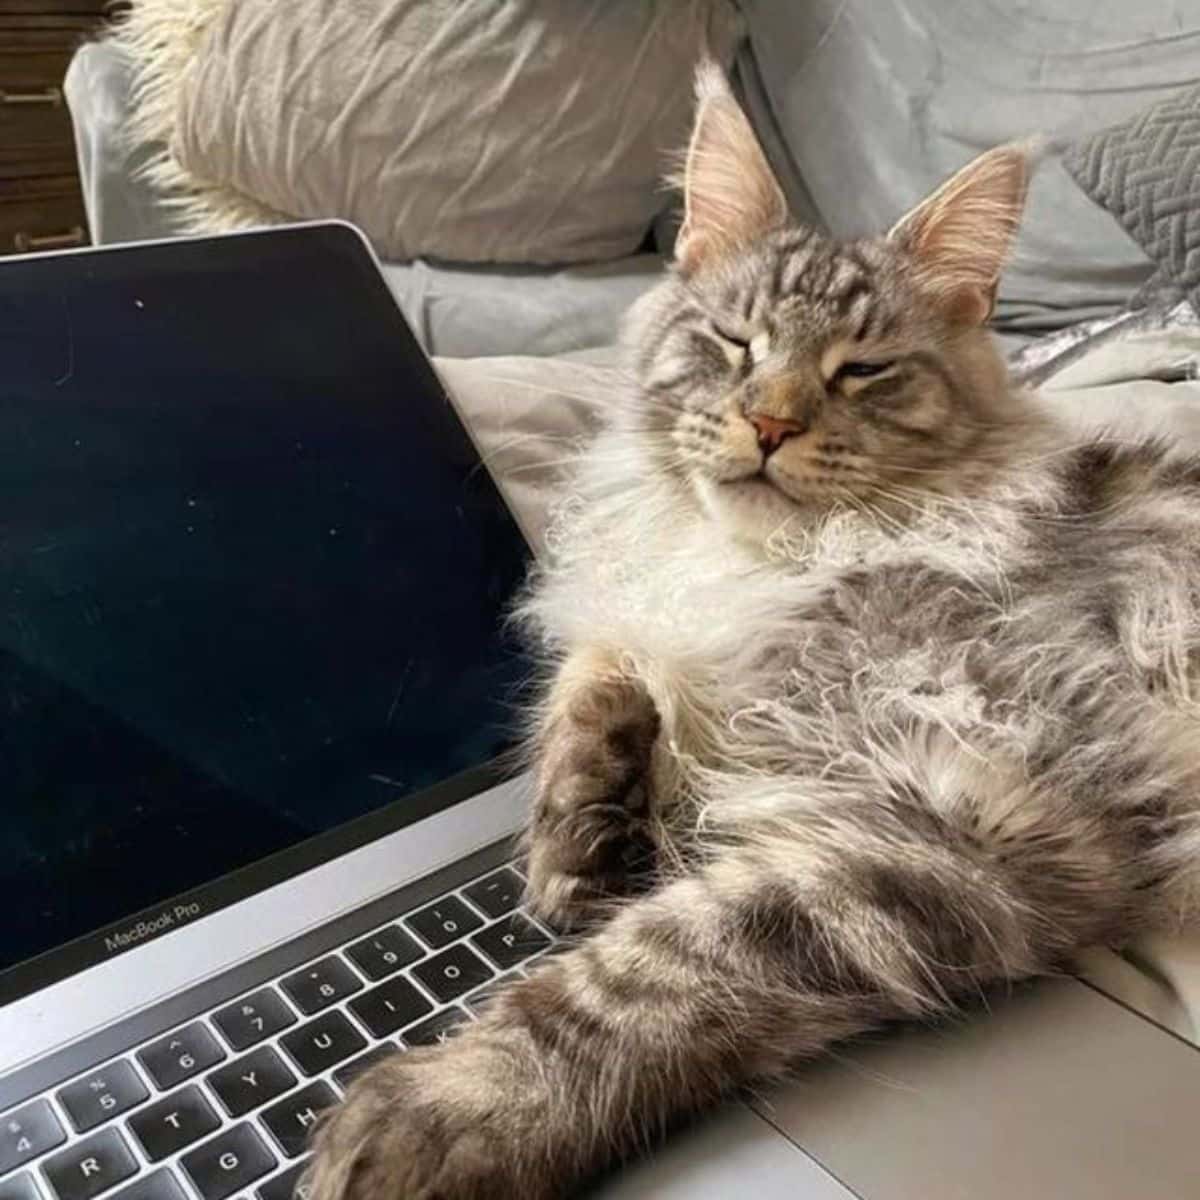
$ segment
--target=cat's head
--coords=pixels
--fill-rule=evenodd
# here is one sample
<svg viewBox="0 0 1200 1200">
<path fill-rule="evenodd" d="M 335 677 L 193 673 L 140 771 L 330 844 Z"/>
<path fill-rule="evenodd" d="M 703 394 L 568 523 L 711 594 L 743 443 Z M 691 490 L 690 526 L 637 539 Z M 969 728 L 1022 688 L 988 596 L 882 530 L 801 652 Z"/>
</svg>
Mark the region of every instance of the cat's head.
<svg viewBox="0 0 1200 1200">
<path fill-rule="evenodd" d="M 636 420 L 663 468 L 688 479 L 712 514 L 751 536 L 765 536 L 791 515 L 818 512 L 840 502 L 883 507 L 912 506 L 912 492 L 953 492 L 1006 450 L 1002 430 L 1020 420 L 1023 407 L 1009 391 L 1005 369 L 984 328 L 1023 205 L 1030 162 L 1024 148 L 1004 145 L 975 159 L 881 237 L 839 244 L 790 221 L 781 188 L 719 68 L 707 63 L 698 71 L 698 109 L 682 177 L 686 213 L 669 278 L 633 309 L 629 329 L 641 398 Z"/>
</svg>

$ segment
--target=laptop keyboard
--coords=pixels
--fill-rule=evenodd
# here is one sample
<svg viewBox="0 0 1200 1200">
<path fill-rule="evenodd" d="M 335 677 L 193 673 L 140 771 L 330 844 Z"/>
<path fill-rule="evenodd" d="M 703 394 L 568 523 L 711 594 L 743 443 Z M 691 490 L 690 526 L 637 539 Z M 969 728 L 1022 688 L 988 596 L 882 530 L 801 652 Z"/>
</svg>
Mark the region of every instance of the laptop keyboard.
<svg viewBox="0 0 1200 1200">
<path fill-rule="evenodd" d="M 337 1101 L 355 1076 L 380 1059 L 411 1047 L 437 1043 L 480 1013 L 497 986 L 522 974 L 522 968 L 554 946 L 555 936 L 519 908 L 523 883 L 515 866 L 503 866 L 331 952 L 0 1116 L 0 1200 L 225 1200 L 291 1200 L 306 1162 L 307 1137 L 319 1113 Z"/>
</svg>

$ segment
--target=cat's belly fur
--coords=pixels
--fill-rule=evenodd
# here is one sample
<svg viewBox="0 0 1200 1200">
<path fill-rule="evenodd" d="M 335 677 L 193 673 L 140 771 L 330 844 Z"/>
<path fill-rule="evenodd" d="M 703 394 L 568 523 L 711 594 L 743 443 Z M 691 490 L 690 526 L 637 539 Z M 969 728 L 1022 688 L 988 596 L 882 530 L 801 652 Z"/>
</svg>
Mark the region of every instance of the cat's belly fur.
<svg viewBox="0 0 1200 1200">
<path fill-rule="evenodd" d="M 1138 596 L 1126 603 L 1079 577 L 1044 571 L 1009 520 L 948 522 L 893 538 L 848 517 L 829 521 L 818 531 L 764 555 L 714 535 L 711 526 L 682 520 L 652 529 L 632 513 L 590 537 L 588 553 L 545 590 L 542 607 L 565 642 L 611 648 L 645 682 L 663 718 L 663 789 L 689 798 L 680 820 L 744 821 L 749 813 L 801 808 L 937 777 L 943 789 L 984 788 L 1013 797 L 1038 770 L 1048 774 L 1101 738 L 1161 764 L 1165 777 L 1195 769 L 1200 730 L 1189 694 L 1194 687 L 1195 595 L 1171 563 L 1141 562 L 1136 573 L 1162 610 L 1175 613 L 1175 630 L 1139 665 L 1131 661 L 1129 646 L 1147 643 L 1145 626 L 1162 630 Z"/>
<path fill-rule="evenodd" d="M 637 668 L 666 716 L 666 738 L 683 761 L 703 767 L 708 793 L 714 789 L 714 775 L 767 772 L 797 780 L 849 779 L 872 758 L 917 752 L 913 741 L 935 732 L 962 752 L 994 759 L 1026 755 L 1055 719 L 1047 710 L 1063 707 L 1055 686 L 1042 687 L 1026 653 L 1013 643 L 1020 604 L 1005 605 L 975 583 L 946 578 L 920 560 L 891 555 L 851 567 L 821 562 L 808 571 L 781 570 L 773 583 L 771 605 L 715 581 L 694 580 L 689 590 L 697 613 L 720 614 L 721 632 L 702 621 L 690 628 L 642 623 Z"/>
</svg>

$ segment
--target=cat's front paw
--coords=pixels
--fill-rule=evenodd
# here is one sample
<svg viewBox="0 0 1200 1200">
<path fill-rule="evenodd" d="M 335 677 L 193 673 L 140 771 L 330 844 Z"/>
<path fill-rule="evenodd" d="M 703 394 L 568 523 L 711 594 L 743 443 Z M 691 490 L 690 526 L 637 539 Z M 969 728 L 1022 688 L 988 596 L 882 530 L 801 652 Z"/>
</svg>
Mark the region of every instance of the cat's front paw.
<svg viewBox="0 0 1200 1200">
<path fill-rule="evenodd" d="M 520 1118 L 533 1108 L 529 1088 L 519 1088 L 504 1058 L 456 1039 L 445 1047 L 414 1051 L 388 1059 L 362 1076 L 350 1089 L 342 1105 L 326 1114 L 314 1139 L 314 1157 L 307 1178 L 309 1200 L 516 1200 L 546 1200 L 560 1194 L 554 1169 L 538 1150 L 534 1123 Z M 505 1095 L 506 1082 L 516 1090 Z"/>
<path fill-rule="evenodd" d="M 661 722 L 652 699 L 638 682 L 622 677 L 604 676 L 577 685 L 560 705 L 543 732 L 537 772 L 537 796 L 528 841 L 528 900 L 533 910 L 559 928 L 575 929 L 605 915 L 615 902 L 637 892 L 652 874 L 656 850 L 651 833 L 651 757 Z"/>
</svg>

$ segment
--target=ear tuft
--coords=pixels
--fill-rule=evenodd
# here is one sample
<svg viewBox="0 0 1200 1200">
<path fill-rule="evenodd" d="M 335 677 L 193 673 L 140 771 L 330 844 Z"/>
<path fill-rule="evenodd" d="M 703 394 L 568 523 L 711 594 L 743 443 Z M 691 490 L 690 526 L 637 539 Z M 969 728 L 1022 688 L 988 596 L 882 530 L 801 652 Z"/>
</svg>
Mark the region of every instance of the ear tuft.
<svg viewBox="0 0 1200 1200">
<path fill-rule="evenodd" d="M 1031 171 L 1040 150 L 1040 142 L 1006 144 L 985 152 L 955 174 L 895 225 L 887 236 L 905 247 L 912 259 L 919 286 L 935 299 L 948 318 L 962 324 L 982 324 L 992 315 L 997 287 L 1020 221 Z"/>
<path fill-rule="evenodd" d="M 676 261 L 685 269 L 692 269 L 710 256 L 723 254 L 787 221 L 787 204 L 762 150 L 720 67 L 709 57 L 699 63 L 695 76 L 696 115 L 681 177 L 685 201 L 685 218 L 676 243 Z"/>
</svg>

